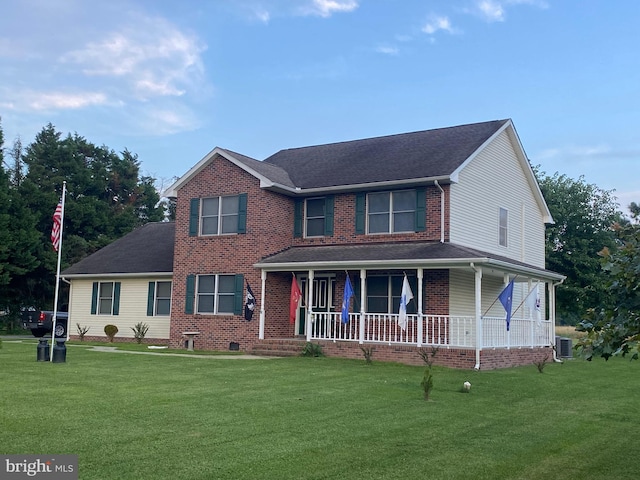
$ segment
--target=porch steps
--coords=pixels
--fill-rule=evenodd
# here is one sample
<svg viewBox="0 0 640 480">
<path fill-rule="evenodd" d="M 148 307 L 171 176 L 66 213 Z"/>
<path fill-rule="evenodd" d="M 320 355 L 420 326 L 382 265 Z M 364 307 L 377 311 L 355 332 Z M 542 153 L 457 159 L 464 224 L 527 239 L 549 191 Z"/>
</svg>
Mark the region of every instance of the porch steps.
<svg viewBox="0 0 640 480">
<path fill-rule="evenodd" d="M 261 340 L 253 346 L 251 353 L 255 355 L 266 356 L 274 356 L 283 357 L 300 356 L 307 340 L 289 339 L 264 339 L 266 340 Z"/>
</svg>

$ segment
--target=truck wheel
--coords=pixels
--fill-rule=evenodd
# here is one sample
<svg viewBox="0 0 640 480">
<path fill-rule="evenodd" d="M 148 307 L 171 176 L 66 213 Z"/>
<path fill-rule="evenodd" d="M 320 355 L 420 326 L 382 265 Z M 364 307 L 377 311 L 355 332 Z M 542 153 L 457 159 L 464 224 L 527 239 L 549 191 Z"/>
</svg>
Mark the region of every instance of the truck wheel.
<svg viewBox="0 0 640 480">
<path fill-rule="evenodd" d="M 55 337 L 58 338 L 66 337 L 66 325 L 60 323 L 56 323 L 55 333 Z"/>
</svg>

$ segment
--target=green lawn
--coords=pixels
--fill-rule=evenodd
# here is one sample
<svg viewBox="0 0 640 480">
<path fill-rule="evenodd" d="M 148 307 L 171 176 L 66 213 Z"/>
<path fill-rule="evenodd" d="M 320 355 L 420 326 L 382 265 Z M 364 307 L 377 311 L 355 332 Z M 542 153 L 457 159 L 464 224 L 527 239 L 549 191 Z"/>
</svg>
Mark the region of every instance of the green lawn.
<svg viewBox="0 0 640 480">
<path fill-rule="evenodd" d="M 420 385 L 423 368 L 376 362 L 368 367 L 363 361 L 320 358 L 246 360 L 119 354 L 90 351 L 89 346 L 68 346 L 66 364 L 36 363 L 36 341 L 14 343 L 5 339 L 0 355 L 0 454 L 79 454 L 80 479 L 448 479 L 580 479 L 637 478 L 640 464 L 636 449 L 640 402 L 639 363 L 621 359 L 588 363 L 580 360 L 548 365 L 541 375 L 535 367 L 475 372 L 436 368 L 431 402 L 424 401 Z M 470 394 L 460 392 L 465 380 L 472 383 Z"/>
</svg>

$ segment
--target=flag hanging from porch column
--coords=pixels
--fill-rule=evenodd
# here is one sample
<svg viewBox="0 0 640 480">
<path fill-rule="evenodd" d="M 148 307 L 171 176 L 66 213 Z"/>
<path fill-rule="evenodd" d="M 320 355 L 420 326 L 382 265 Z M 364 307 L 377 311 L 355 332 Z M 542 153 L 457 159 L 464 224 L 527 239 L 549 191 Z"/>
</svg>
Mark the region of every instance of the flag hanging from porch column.
<svg viewBox="0 0 640 480">
<path fill-rule="evenodd" d="M 400 301 L 399 311 L 398 324 L 403 330 L 406 330 L 407 324 L 407 305 L 413 298 L 413 294 L 409 282 L 405 273 L 404 277 L 401 296 Z"/>
<path fill-rule="evenodd" d="M 539 284 L 536 284 L 531 291 L 525 300 L 525 304 L 529 307 L 532 317 L 535 318 L 539 327 L 541 324 L 541 312 L 540 307 L 541 305 L 540 300 L 539 289 Z"/>
<path fill-rule="evenodd" d="M 255 309 L 256 304 L 255 297 L 247 281 L 247 287 L 246 300 L 244 314 L 245 320 L 250 321 L 252 320 L 253 313 Z"/>
<path fill-rule="evenodd" d="M 510 323 L 512 311 L 513 291 L 514 282 L 515 278 L 514 277 L 500 294 L 498 298 L 502 304 L 506 311 L 506 328 L 508 332 L 510 328 Z"/>
<path fill-rule="evenodd" d="M 293 275 L 291 288 L 290 301 L 290 323 L 294 324 L 296 319 L 296 315 L 300 300 L 302 298 L 302 294 L 298 285 L 297 278 Z"/>
<path fill-rule="evenodd" d="M 350 300 L 353 295 L 353 289 L 351 284 L 349 275 L 347 275 L 346 280 L 344 293 L 343 297 L 341 319 L 343 324 L 349 322 L 349 310 Z"/>
</svg>

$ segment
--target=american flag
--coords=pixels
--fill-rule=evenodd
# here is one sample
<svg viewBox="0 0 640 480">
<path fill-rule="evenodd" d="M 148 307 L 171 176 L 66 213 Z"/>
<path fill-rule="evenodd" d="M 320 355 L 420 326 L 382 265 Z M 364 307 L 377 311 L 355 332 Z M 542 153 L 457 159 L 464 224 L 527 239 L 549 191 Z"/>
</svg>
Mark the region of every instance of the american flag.
<svg viewBox="0 0 640 480">
<path fill-rule="evenodd" d="M 61 237 L 61 233 L 62 209 L 62 204 L 63 203 L 59 202 L 55 210 L 53 217 L 53 225 L 51 233 L 51 240 L 53 247 L 56 252 L 58 251 L 60 244 Z"/>
</svg>

